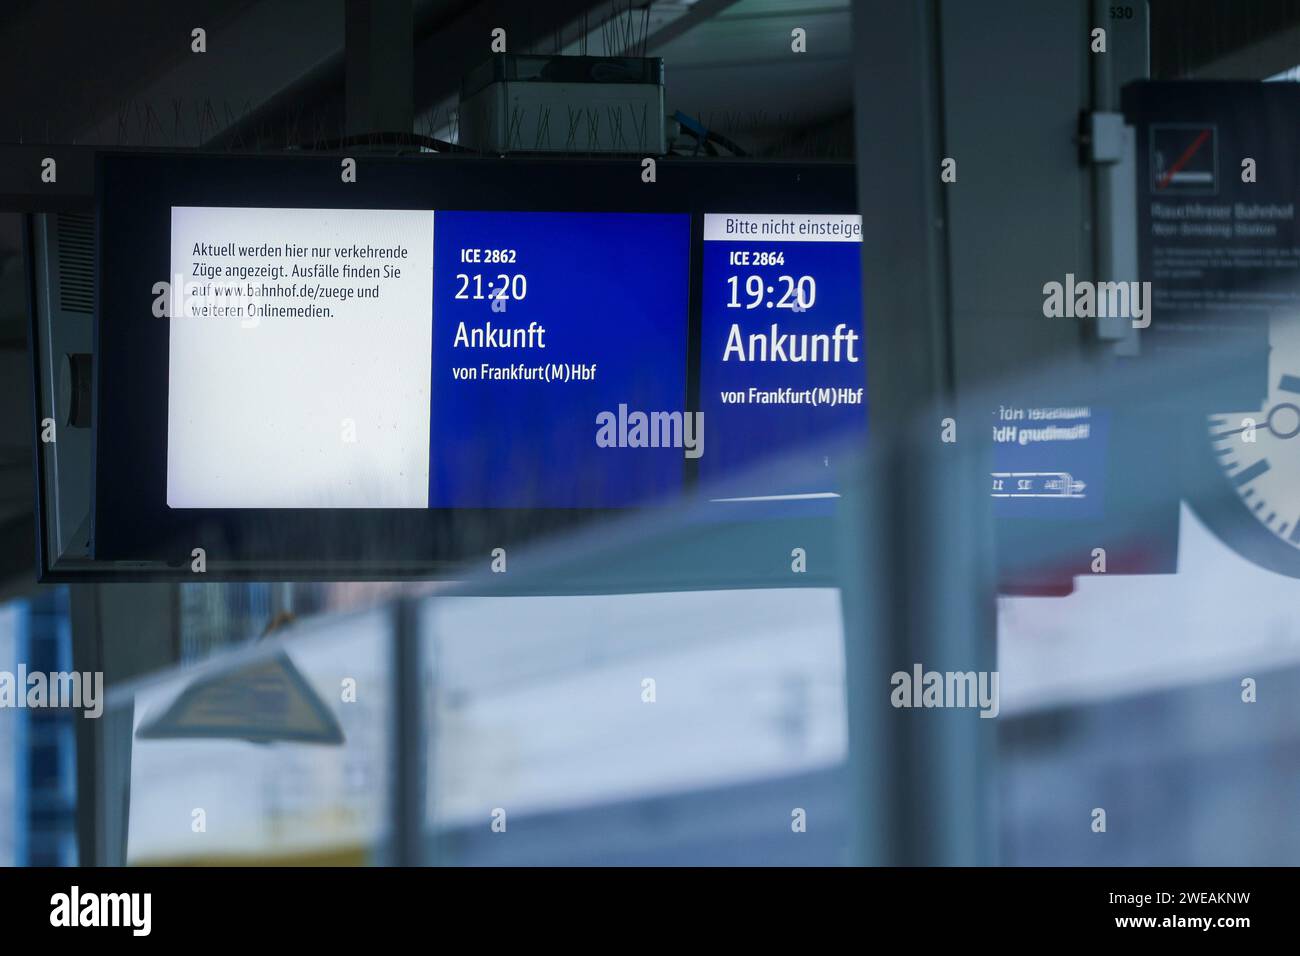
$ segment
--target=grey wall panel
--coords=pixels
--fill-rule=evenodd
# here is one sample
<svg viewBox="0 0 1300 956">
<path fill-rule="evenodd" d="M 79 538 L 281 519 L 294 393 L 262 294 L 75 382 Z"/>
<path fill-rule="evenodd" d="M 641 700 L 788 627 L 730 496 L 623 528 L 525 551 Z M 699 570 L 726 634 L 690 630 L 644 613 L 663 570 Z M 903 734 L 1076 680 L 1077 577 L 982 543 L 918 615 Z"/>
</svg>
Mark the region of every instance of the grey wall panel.
<svg viewBox="0 0 1300 956">
<path fill-rule="evenodd" d="M 1082 276 L 1092 272 L 1088 178 L 1078 159 L 1077 122 L 1090 100 L 1089 21 L 1085 4 L 1043 3 L 1039 0 L 1010 0 L 994 5 L 959 2 L 941 3 L 941 31 L 946 154 L 957 160 L 958 180 L 946 186 L 956 384 L 962 389 L 980 380 L 1005 377 L 1011 369 L 1039 364 L 1052 355 L 1078 355 L 1081 330 L 1075 320 L 1044 318 L 1042 285 L 1069 272 Z"/>
</svg>

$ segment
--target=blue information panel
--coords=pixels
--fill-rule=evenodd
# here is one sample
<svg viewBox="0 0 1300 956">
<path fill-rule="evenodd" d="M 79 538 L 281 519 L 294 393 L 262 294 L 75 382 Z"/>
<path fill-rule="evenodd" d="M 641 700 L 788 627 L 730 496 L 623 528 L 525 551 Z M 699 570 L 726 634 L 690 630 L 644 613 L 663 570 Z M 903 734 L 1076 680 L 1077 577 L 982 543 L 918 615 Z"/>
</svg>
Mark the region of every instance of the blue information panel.
<svg viewBox="0 0 1300 956">
<path fill-rule="evenodd" d="M 993 467 L 990 488 L 995 514 L 1001 517 L 1088 519 L 1101 516 L 1104 512 L 1111 411 L 1086 405 L 1056 406 L 1007 403 L 993 412 Z"/>
<path fill-rule="evenodd" d="M 860 250 L 862 219 L 856 215 L 786 214 L 710 214 L 705 216 L 703 252 L 701 405 L 709 430 L 709 450 L 701 460 L 700 475 L 705 484 L 752 466 L 760 459 L 783 453 L 796 456 L 803 467 L 782 468 L 782 478 L 764 477 L 761 487 L 738 489 L 740 498 L 766 499 L 835 496 L 833 450 L 846 435 L 864 436 L 867 421 L 865 344 L 863 336 Z"/>
<path fill-rule="evenodd" d="M 625 506 L 677 491 L 683 482 L 685 451 L 680 440 L 685 406 L 689 290 L 690 216 L 685 214 L 549 213 L 437 211 L 434 224 L 433 339 L 428 506 L 435 508 L 604 508 Z"/>
</svg>

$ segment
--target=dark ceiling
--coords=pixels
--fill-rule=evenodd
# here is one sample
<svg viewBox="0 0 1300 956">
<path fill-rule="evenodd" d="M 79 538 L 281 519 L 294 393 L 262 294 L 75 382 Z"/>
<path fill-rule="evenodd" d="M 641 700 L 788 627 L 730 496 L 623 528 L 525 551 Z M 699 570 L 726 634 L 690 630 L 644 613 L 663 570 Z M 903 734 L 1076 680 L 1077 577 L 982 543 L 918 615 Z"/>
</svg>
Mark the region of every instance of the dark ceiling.
<svg viewBox="0 0 1300 956">
<path fill-rule="evenodd" d="M 1259 70 L 1253 78 L 1264 78 L 1300 63 L 1300 0 L 1150 0 L 1151 73 L 1153 79 L 1172 79 L 1189 77 L 1231 54 L 1253 46 L 1260 47 L 1254 60 Z M 1265 57 L 1275 62 L 1264 62 Z"/>
</svg>

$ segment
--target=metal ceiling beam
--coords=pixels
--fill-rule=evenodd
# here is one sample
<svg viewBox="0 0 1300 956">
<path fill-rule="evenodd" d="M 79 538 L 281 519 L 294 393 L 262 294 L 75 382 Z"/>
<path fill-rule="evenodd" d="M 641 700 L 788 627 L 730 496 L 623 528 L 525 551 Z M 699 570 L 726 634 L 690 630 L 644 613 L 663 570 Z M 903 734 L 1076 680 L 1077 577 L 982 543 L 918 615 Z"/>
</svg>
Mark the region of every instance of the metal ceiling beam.
<svg viewBox="0 0 1300 956">
<path fill-rule="evenodd" d="M 415 18 L 413 62 L 413 104 L 416 115 L 458 93 L 461 76 L 490 56 L 491 31 L 498 26 L 507 30 L 507 49 L 517 52 L 548 42 L 558 32 L 586 14 L 605 5 L 591 0 L 550 0 L 543 4 L 513 0 L 493 0 L 478 4 L 441 5 L 428 19 Z M 205 143 L 206 148 L 219 149 L 271 140 L 276 145 L 284 145 L 284 131 L 299 129 L 301 142 L 337 138 L 344 132 L 345 64 L 342 52 Z"/>
</svg>

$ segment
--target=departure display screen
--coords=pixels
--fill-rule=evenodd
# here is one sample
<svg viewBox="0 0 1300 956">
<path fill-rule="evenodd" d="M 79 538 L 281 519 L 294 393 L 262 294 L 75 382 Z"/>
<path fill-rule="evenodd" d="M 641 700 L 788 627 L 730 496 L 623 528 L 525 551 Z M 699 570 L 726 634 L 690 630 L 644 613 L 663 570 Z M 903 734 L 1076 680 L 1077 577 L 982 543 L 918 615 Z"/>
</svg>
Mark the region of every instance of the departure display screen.
<svg viewBox="0 0 1300 956">
<path fill-rule="evenodd" d="M 184 280 L 185 296 L 170 318 L 168 402 L 168 506 L 174 508 L 310 508 L 621 507 L 681 488 L 683 450 L 670 442 L 624 440 L 600 441 L 598 422 L 633 414 L 684 415 L 690 217 L 682 214 L 557 213 L 180 207 L 172 209 L 172 268 Z"/>
<path fill-rule="evenodd" d="M 833 495 L 832 449 L 848 434 L 866 432 L 866 383 L 860 255 L 862 221 L 858 215 L 705 214 L 703 260 L 701 405 L 714 437 L 707 455 L 701 461 L 701 474 L 706 480 L 742 471 L 765 457 L 784 450 L 807 458 L 814 468 L 792 469 L 789 477 L 748 489 L 754 498 Z"/>
<path fill-rule="evenodd" d="M 171 211 L 172 296 L 169 337 L 167 503 L 170 508 L 613 508 L 680 491 L 685 460 L 696 459 L 703 482 L 733 474 L 782 449 L 797 449 L 826 469 L 824 482 L 800 470 L 799 486 L 764 484 L 754 496 L 814 496 L 832 493 L 830 450 L 817 442 L 865 426 L 865 349 L 861 316 L 859 215 L 705 214 L 702 225 L 700 409 L 686 409 L 692 218 L 687 214 L 177 207 Z"/>
<path fill-rule="evenodd" d="M 601 515 L 676 499 L 728 501 L 707 514 L 762 519 L 767 512 L 731 501 L 777 499 L 810 519 L 826 514 L 811 498 L 835 498 L 839 450 L 862 444 L 867 418 L 861 239 L 852 166 L 659 159 L 656 181 L 643 180 L 641 165 L 616 158 L 358 157 L 354 169 L 336 155 L 104 154 L 97 160 L 97 241 L 93 427 L 94 501 L 90 539 L 95 558 L 190 565 L 195 549 L 237 571 L 301 562 L 343 574 L 401 574 L 558 531 Z M 772 463 L 794 456 L 798 469 Z"/>
</svg>

